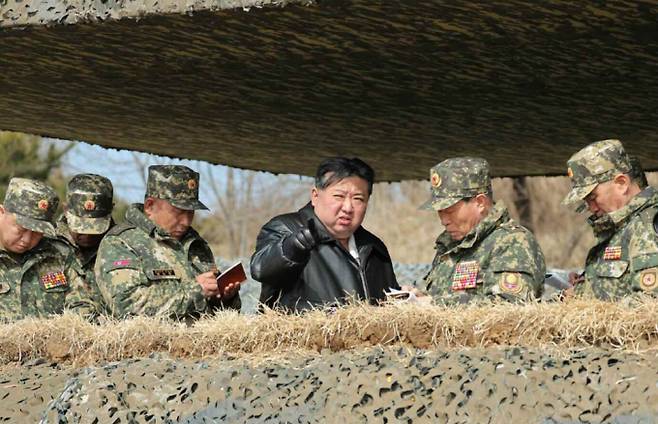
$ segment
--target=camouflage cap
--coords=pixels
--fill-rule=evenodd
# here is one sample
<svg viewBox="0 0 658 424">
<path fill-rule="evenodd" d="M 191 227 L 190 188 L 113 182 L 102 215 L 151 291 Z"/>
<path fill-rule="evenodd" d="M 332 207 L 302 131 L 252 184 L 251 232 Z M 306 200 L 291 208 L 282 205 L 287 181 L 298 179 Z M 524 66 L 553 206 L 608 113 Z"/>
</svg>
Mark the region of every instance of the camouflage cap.
<svg viewBox="0 0 658 424">
<path fill-rule="evenodd" d="M 178 165 L 154 165 L 149 167 L 148 173 L 147 190 L 146 196 L 166 200 L 174 206 L 181 209 L 188 210 L 208 209 L 205 205 L 198 200 L 199 186 L 199 174 L 186 166 Z"/>
<path fill-rule="evenodd" d="M 489 164 L 485 159 L 469 157 L 460 157 L 445 160 L 430 169 L 431 198 L 421 206 L 421 209 L 434 210 L 443 210 L 453 205 L 464 198 L 469 198 L 481 193 L 491 192 L 491 181 L 489 173 Z"/>
<path fill-rule="evenodd" d="M 53 218 L 59 203 L 59 200 L 55 191 L 49 186 L 42 182 L 24 178 L 12 178 L 9 183 L 3 204 L 5 210 L 15 214 L 17 223 L 24 228 L 51 236 L 55 236 L 55 230 L 53 224 Z"/>
<path fill-rule="evenodd" d="M 629 158 L 619 140 L 609 139 L 593 143 L 580 150 L 567 161 L 568 168 L 567 173 L 572 183 L 572 189 L 563 200 L 562 204 L 567 205 L 577 203 L 586 198 L 596 187 L 600 183 L 608 181 L 621 173 L 628 174 L 631 170 Z"/>
<path fill-rule="evenodd" d="M 93 174 L 78 174 L 71 179 L 67 186 L 66 209 L 66 217 L 69 228 L 73 231 L 80 234 L 103 234 L 109 229 L 111 222 L 111 215 L 113 207 L 113 187 L 111 181 L 105 177 Z"/>
</svg>

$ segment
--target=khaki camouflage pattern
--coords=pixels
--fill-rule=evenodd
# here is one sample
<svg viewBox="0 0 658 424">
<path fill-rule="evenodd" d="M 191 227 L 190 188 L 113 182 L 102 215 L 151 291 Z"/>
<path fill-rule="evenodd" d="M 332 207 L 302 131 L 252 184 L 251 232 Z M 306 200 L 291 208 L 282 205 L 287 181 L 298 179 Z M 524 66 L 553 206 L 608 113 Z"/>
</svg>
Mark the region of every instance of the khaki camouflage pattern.
<svg viewBox="0 0 658 424">
<path fill-rule="evenodd" d="M 78 174 L 71 179 L 67 185 L 66 208 L 66 215 L 68 227 L 75 232 L 81 234 L 103 234 L 109 230 L 113 205 L 113 187 L 111 181 L 105 177 L 93 174 Z"/>
<path fill-rule="evenodd" d="M 63 312 L 65 305 L 65 300 L 79 283 L 75 275 L 71 274 L 66 266 L 70 251 L 67 247 L 47 238 L 43 238 L 35 248 L 22 254 L 16 254 L 0 249 L 0 321 L 12 321 L 26 317 L 42 317 L 52 314 L 58 314 Z"/>
<path fill-rule="evenodd" d="M 42 182 L 34 180 L 22 178 L 12 178 L 8 185 L 3 205 L 6 210 L 15 214 L 17 223 L 24 228 L 51 236 L 55 236 L 55 231 L 53 225 L 53 219 L 59 203 L 58 196 L 52 188 Z"/>
<path fill-rule="evenodd" d="M 65 307 L 70 310 L 83 316 L 88 320 L 93 321 L 100 315 L 108 315 L 109 313 L 96 282 L 94 269 L 98 248 L 80 249 L 71 237 L 66 215 L 62 215 L 57 221 L 56 229 L 58 237 L 58 241 L 67 245 L 72 252 L 67 261 L 67 269 L 70 274 L 77 277 L 71 279 L 76 284 L 74 288 L 66 298 Z"/>
<path fill-rule="evenodd" d="M 631 169 L 630 160 L 619 140 L 610 139 L 595 142 L 587 146 L 576 153 L 567 161 L 567 172 L 573 187 L 562 202 L 564 205 L 577 204 L 590 194 L 599 183 L 609 181 L 616 175 L 629 173 Z"/>
<path fill-rule="evenodd" d="M 176 165 L 154 165 L 149 167 L 148 173 L 147 188 L 146 196 L 166 200 L 174 206 L 181 209 L 188 210 L 208 209 L 205 205 L 198 200 L 199 188 L 199 174 L 186 166 Z"/>
<path fill-rule="evenodd" d="M 461 241 L 453 241 L 445 230 L 436 241 L 436 253 L 431 270 L 425 278 L 426 290 L 438 303 L 447 304 L 464 303 L 481 299 L 502 299 L 510 301 L 525 301 L 541 298 L 545 271 L 544 255 L 532 233 L 512 220 L 503 203 L 497 203 L 486 217 Z M 453 291 L 453 283 L 457 277 L 457 269 L 468 263 L 477 265 L 476 287 Z"/>
<path fill-rule="evenodd" d="M 421 209 L 432 210 L 440 210 L 448 208 L 462 199 L 476 196 L 477 194 L 491 192 L 491 182 L 489 174 L 489 165 L 487 161 L 481 158 L 465 157 L 447 159 L 430 169 L 430 189 L 431 195 L 430 199 L 421 206 Z"/>
<path fill-rule="evenodd" d="M 101 242 L 95 267 L 96 280 L 101 293 L 113 316 L 124 317 L 132 315 L 165 316 L 179 319 L 186 318 L 195 318 L 204 313 L 213 313 L 218 307 L 240 308 L 239 294 L 225 304 L 218 301 L 205 299 L 195 278 L 199 274 L 215 269 L 214 257 L 207 243 L 192 229 L 179 241 L 175 239 L 151 222 L 143 213 L 143 205 L 135 204 L 128 209 L 125 222 L 112 228 Z"/>
<path fill-rule="evenodd" d="M 576 294 L 591 296 L 604 300 L 617 300 L 626 296 L 641 293 L 654 295 L 658 294 L 658 236 L 654 227 L 654 220 L 658 211 L 658 192 L 650 186 L 637 195 L 624 207 L 600 218 L 590 220 L 598 242 L 589 252 L 585 264 L 585 282 L 576 286 Z"/>
</svg>

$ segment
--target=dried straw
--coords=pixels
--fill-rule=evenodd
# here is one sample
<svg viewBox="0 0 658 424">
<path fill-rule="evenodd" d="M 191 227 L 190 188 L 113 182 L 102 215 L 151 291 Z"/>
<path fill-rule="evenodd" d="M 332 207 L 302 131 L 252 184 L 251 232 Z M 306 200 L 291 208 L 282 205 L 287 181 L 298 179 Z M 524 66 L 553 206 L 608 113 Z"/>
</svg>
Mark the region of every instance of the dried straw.
<svg viewBox="0 0 658 424">
<path fill-rule="evenodd" d="M 536 303 L 523 306 L 503 303 L 485 304 L 451 307 L 432 307 L 410 304 L 403 304 L 373 307 L 362 304 L 351 305 L 334 311 L 318 310 L 302 315 L 286 315 L 270 310 L 261 315 L 243 316 L 233 312 L 226 312 L 200 320 L 191 326 L 162 319 L 137 317 L 126 321 L 108 320 L 102 325 L 89 324 L 71 313 L 47 319 L 31 319 L 0 325 L 0 365 L 46 357 L 54 361 L 84 364 L 121 360 L 161 352 L 176 358 L 202 358 L 210 356 L 277 355 L 289 352 L 317 352 L 327 348 L 334 351 L 380 345 L 436 349 L 455 349 L 471 347 L 519 346 L 541 348 L 572 349 L 592 347 L 632 351 L 652 350 L 658 347 L 658 300 L 643 298 L 624 303 L 611 303 L 577 298 L 567 303 Z"/>
</svg>

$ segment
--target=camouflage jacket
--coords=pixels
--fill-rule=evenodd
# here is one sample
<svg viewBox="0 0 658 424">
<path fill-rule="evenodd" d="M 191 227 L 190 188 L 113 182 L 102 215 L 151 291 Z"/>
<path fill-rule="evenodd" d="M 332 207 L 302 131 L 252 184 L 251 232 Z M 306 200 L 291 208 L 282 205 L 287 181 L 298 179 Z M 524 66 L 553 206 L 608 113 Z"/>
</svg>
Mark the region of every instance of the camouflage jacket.
<svg viewBox="0 0 658 424">
<path fill-rule="evenodd" d="M 432 295 L 436 301 L 443 303 L 466 303 L 474 299 L 491 298 L 496 297 L 514 301 L 532 299 L 541 297 L 545 272 L 544 256 L 532 233 L 512 220 L 503 203 L 498 203 L 482 221 L 467 235 L 460 241 L 453 241 L 447 232 L 443 232 L 436 241 L 436 253 L 431 270 L 425 278 L 428 293 Z"/>
<path fill-rule="evenodd" d="M 576 287 L 576 294 L 593 296 L 600 299 L 613 300 L 635 293 L 645 293 L 658 294 L 658 237 L 655 226 L 655 222 L 658 209 L 658 193 L 653 187 L 648 187 L 638 194 L 625 207 L 590 222 L 597 237 L 597 243 L 588 253 L 585 266 L 585 282 Z"/>
<path fill-rule="evenodd" d="M 72 279 L 76 285 L 75 289 L 66 297 L 65 307 L 91 320 L 100 315 L 109 313 L 97 285 L 94 272 L 94 268 L 98 249 L 80 249 L 72 238 L 68 226 L 65 215 L 61 215 L 56 224 L 57 240 L 65 244 L 71 249 L 72 253 L 67 264 L 67 268 L 70 274 L 75 274 L 78 278 Z"/>
<path fill-rule="evenodd" d="M 101 293 L 113 316 L 120 317 L 131 315 L 166 316 L 174 318 L 193 318 L 224 306 L 236 309 L 240 309 L 240 299 L 238 294 L 225 305 L 205 298 L 195 278 L 199 274 L 215 269 L 214 257 L 207 243 L 191 228 L 180 241 L 173 238 L 144 215 L 142 204 L 131 205 L 126 214 L 126 220 L 110 230 L 101 242 L 95 267 L 96 280 Z"/>
<path fill-rule="evenodd" d="M 16 254 L 0 249 L 0 321 L 11 321 L 30 316 L 38 317 L 62 313 L 64 308 L 66 296 L 72 291 L 72 282 L 66 268 L 67 259 L 70 255 L 70 251 L 52 240 L 44 237 L 36 247 L 23 254 Z"/>
</svg>

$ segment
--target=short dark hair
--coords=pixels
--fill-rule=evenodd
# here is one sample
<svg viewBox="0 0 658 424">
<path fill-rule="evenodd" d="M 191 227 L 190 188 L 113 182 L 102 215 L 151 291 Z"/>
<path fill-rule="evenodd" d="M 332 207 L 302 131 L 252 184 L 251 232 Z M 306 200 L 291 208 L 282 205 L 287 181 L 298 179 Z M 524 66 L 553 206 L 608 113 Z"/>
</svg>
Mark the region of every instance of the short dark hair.
<svg viewBox="0 0 658 424">
<path fill-rule="evenodd" d="M 356 158 L 334 157 L 325 159 L 321 162 L 317 169 L 315 179 L 315 187 L 321 190 L 325 189 L 331 185 L 346 178 L 355 176 L 364 179 L 368 184 L 368 195 L 372 194 L 372 188 L 375 176 L 374 170 L 370 166 L 360 159 Z"/>
</svg>

